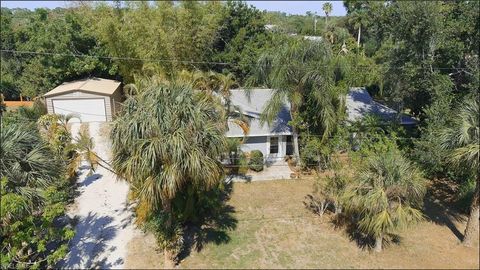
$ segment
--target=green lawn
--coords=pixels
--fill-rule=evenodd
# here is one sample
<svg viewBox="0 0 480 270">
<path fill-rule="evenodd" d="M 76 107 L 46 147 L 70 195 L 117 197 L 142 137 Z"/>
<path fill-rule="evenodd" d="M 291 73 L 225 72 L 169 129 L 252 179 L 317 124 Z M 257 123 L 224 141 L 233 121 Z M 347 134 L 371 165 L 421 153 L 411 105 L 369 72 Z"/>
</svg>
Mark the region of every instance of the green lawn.
<svg viewBox="0 0 480 270">
<path fill-rule="evenodd" d="M 200 251 L 193 251 L 181 261 L 180 268 L 388 268 L 479 268 L 478 243 L 476 248 L 466 248 L 458 244 L 458 239 L 444 220 L 444 216 L 427 215 L 437 222 L 425 221 L 401 234 L 401 245 L 391 244 L 380 255 L 358 247 L 355 241 L 350 239 L 343 229 L 335 229 L 327 215 L 321 219 L 307 210 L 303 204 L 304 196 L 311 192 L 313 180 L 284 180 L 234 184 L 232 194 L 228 204 L 234 211 L 232 216 L 236 221 L 236 228 L 226 231 L 227 240 L 206 243 Z M 126 267 L 137 268 L 161 268 L 163 257 L 155 248 L 155 242 L 152 236 L 139 235 L 129 245 L 129 253 Z M 464 221 L 453 221 L 452 225 L 462 232 L 464 228 Z"/>
</svg>

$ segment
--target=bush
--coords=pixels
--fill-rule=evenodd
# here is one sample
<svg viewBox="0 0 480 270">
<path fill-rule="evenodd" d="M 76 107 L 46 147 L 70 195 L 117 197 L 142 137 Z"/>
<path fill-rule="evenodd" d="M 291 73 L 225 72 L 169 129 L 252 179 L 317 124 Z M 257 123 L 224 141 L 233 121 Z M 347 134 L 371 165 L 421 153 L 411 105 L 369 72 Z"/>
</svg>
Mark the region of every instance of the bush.
<svg viewBox="0 0 480 270">
<path fill-rule="evenodd" d="M 248 160 L 245 154 L 242 152 L 239 156 L 238 169 L 238 173 L 241 174 L 246 174 L 248 172 L 249 164 Z"/>
<path fill-rule="evenodd" d="M 264 161 L 263 154 L 261 151 L 257 150 L 253 150 L 250 155 L 249 168 L 254 171 L 258 172 L 263 170 Z"/>
</svg>

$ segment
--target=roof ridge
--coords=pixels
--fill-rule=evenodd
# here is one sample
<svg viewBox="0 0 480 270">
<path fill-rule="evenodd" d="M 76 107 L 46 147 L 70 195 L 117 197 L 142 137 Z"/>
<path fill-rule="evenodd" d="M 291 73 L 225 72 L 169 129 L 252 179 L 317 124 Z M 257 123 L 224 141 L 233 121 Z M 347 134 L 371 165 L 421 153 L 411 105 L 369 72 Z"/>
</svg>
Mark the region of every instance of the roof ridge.
<svg viewBox="0 0 480 270">
<path fill-rule="evenodd" d="M 84 83 L 81 84 L 78 88 L 78 90 L 82 90 L 82 87 L 86 85 L 91 79 L 92 78 L 87 78 L 89 79 L 86 79 Z"/>
</svg>

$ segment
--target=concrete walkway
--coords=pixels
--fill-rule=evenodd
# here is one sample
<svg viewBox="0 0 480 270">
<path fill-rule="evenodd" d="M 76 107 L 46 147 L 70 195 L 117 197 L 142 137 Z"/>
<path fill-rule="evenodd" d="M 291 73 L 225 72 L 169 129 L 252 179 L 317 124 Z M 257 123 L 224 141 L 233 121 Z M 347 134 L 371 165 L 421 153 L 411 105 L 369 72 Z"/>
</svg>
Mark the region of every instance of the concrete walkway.
<svg viewBox="0 0 480 270">
<path fill-rule="evenodd" d="M 80 169 L 80 175 L 77 181 L 80 194 L 76 199 L 73 207 L 69 211 L 69 215 L 77 219 L 76 234 L 70 243 L 70 251 L 61 265 L 62 268 L 73 268 L 77 269 L 94 268 L 123 268 L 127 250 L 127 244 L 133 237 L 136 231 L 133 225 L 132 213 L 127 204 L 128 184 L 123 181 L 117 181 L 116 175 L 99 166 L 92 176 L 87 176 L 89 168 L 85 162 Z M 110 160 L 110 145 L 109 140 L 100 134 L 101 123 L 89 123 L 90 136 L 94 138 L 95 145 L 94 150 L 103 160 Z M 80 128 L 80 124 L 74 123 L 70 132 L 76 137 Z"/>
<path fill-rule="evenodd" d="M 243 175 L 229 175 L 226 177 L 226 181 L 240 182 L 259 181 L 275 180 L 284 179 L 291 179 L 292 172 L 286 162 L 282 160 L 283 161 L 277 161 L 266 166 L 265 165 L 263 170 L 259 172 L 254 172 L 249 170 L 247 174 Z"/>
</svg>

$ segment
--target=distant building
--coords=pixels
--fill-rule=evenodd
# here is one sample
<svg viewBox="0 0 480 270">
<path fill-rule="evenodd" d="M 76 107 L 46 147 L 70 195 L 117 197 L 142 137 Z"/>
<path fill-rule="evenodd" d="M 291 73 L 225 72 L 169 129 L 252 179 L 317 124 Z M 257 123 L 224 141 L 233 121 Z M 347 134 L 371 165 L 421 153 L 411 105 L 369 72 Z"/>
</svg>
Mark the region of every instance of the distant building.
<svg viewBox="0 0 480 270">
<path fill-rule="evenodd" d="M 399 121 L 401 125 L 413 125 L 418 124 L 416 120 L 404 114 L 400 114 L 395 110 L 384 105 L 374 100 L 373 99 L 365 88 L 351 88 L 347 96 L 346 102 L 347 116 L 347 120 L 350 122 L 355 122 L 360 121 L 367 115 L 375 115 L 383 121 Z"/>
<path fill-rule="evenodd" d="M 321 41 L 322 39 L 322 37 L 320 36 L 303 36 L 304 39 L 314 41 Z"/>
</svg>

